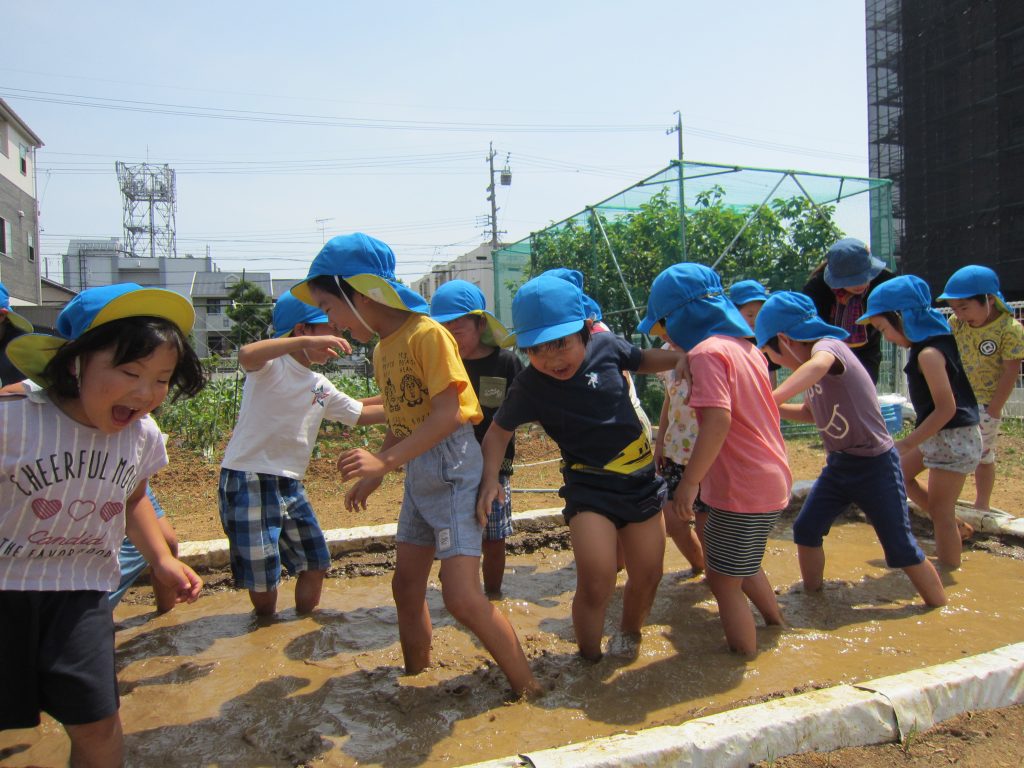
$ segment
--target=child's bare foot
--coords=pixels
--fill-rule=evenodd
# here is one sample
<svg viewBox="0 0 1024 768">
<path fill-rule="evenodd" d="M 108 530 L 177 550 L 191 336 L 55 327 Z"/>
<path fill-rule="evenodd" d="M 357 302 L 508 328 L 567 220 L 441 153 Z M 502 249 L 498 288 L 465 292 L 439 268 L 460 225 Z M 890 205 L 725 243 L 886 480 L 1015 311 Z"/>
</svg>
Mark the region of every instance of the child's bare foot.
<svg viewBox="0 0 1024 768">
<path fill-rule="evenodd" d="M 640 633 L 630 633 L 620 632 L 613 635 L 609 640 L 607 650 L 608 655 L 616 658 L 633 660 L 639 657 L 640 646 L 642 637 Z"/>
<path fill-rule="evenodd" d="M 958 517 L 956 518 L 957 528 L 960 536 L 961 542 L 965 542 L 971 539 L 975 532 L 974 527 Z"/>
</svg>

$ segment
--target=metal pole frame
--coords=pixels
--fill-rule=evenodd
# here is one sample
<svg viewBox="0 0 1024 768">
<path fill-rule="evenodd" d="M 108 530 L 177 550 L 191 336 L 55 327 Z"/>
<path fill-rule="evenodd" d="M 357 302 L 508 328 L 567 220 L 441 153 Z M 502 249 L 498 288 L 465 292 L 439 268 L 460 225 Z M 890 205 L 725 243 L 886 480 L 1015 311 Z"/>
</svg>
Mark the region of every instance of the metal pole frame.
<svg viewBox="0 0 1024 768">
<path fill-rule="evenodd" d="M 785 179 L 792 174 L 788 172 L 784 172 L 780 177 L 778 181 L 756 208 L 752 210 L 735 236 L 711 266 L 714 270 L 720 262 L 730 251 L 757 214 L 765 205 Z"/>
<path fill-rule="evenodd" d="M 595 208 L 591 207 L 589 209 L 593 218 L 597 223 L 610 254 L 630 305 L 630 309 L 634 315 L 638 325 L 642 319 L 631 294 L 630 289 L 625 280 L 618 261 L 607 234 L 600 216 Z"/>
</svg>

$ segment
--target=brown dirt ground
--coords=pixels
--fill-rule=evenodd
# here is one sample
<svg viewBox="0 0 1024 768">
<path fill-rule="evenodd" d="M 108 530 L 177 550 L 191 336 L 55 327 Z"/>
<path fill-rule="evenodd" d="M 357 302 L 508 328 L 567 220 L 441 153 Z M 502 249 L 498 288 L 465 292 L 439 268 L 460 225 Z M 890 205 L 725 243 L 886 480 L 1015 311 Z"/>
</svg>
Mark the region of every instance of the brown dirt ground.
<svg viewBox="0 0 1024 768">
<path fill-rule="evenodd" d="M 998 766 L 1024 766 L 1024 705 L 1004 709 L 963 714 L 921 734 L 913 734 L 905 743 L 848 748 L 832 752 L 790 756 L 759 765 L 783 768 L 841 767 L 880 768 L 896 765 L 906 766 L 963 765 L 991 768 Z M 183 542 L 224 537 L 217 511 L 217 481 L 223 444 L 210 460 L 175 445 L 173 437 L 169 445 L 170 465 L 155 477 L 152 484 Z M 312 460 L 304 484 L 324 529 L 383 524 L 396 522 L 402 495 L 402 474 L 391 473 L 368 501 L 368 510 L 353 514 L 344 509 L 344 489 L 334 465 L 339 449 L 327 444 L 321 456 Z M 512 482 L 515 488 L 557 489 L 560 479 L 557 462 L 536 463 L 558 458 L 557 449 L 541 430 L 524 429 L 517 438 L 517 464 L 531 465 L 518 468 Z M 1024 434 L 1018 428 L 1001 437 L 997 485 L 992 505 L 1016 515 L 1024 514 Z M 824 457 L 819 440 L 811 438 L 796 438 L 786 441 L 795 480 L 812 479 L 818 475 Z M 556 493 L 516 493 L 512 503 L 515 510 L 561 506 Z M 226 579 L 210 573 L 207 582 L 212 587 L 226 588 Z M 973 499 L 973 480 L 968 480 L 961 498 Z M 332 570 L 332 575 L 349 571 L 344 566 Z M 353 559 L 353 569 L 359 571 L 358 558 Z M 567 547 L 567 540 L 555 544 Z"/>
</svg>

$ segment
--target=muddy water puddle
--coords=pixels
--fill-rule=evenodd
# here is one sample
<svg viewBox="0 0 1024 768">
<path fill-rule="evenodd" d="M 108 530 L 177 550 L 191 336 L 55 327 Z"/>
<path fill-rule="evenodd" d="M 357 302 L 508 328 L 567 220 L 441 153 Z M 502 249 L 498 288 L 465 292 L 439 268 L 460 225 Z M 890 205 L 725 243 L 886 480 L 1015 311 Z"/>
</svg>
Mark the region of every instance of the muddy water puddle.
<svg viewBox="0 0 1024 768">
<path fill-rule="evenodd" d="M 785 531 L 770 541 L 765 565 L 791 627 L 782 630 L 759 628 L 760 656 L 750 663 L 726 653 L 713 599 L 702 580 L 682 576 L 686 564 L 670 544 L 665 575 L 636 658 L 607 656 L 595 665 L 576 658 L 569 612 L 576 577 L 570 551 L 546 551 L 510 558 L 501 607 L 515 625 L 538 677 L 551 692 L 534 703 L 509 703 L 505 678 L 468 634 L 456 627 L 443 609 L 435 568 L 428 597 L 435 626 L 433 668 L 415 677 L 403 676 L 388 575 L 327 580 L 321 611 L 299 619 L 289 607 L 267 625 L 254 621 L 244 592 L 220 592 L 158 618 L 141 605 L 119 607 L 118 661 L 128 761 L 132 766 L 276 766 L 313 765 L 453 766 L 652 726 L 676 723 L 765 697 L 901 672 L 986 651 L 1024 638 L 1024 562 L 976 550 L 965 553 L 963 569 L 945 579 L 951 604 L 940 610 L 925 610 L 902 572 L 886 570 L 872 530 L 862 522 L 838 524 L 826 541 L 828 585 L 821 595 L 801 594 L 795 548 Z M 61 727 L 48 720 L 38 729 L 0 733 L 0 761 L 13 766 L 64 764 L 68 755 Z M 620 612 L 621 587 L 609 613 L 608 632 Z M 282 592 L 281 606 L 291 606 L 291 581 Z"/>
</svg>

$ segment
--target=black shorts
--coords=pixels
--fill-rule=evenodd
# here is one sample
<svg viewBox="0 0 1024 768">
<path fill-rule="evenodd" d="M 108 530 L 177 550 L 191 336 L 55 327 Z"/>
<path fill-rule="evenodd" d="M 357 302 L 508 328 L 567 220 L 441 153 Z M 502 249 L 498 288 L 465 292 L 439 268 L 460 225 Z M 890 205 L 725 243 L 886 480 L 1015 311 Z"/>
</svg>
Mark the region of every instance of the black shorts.
<svg viewBox="0 0 1024 768">
<path fill-rule="evenodd" d="M 660 513 L 666 498 L 667 488 L 663 479 L 652 471 L 635 476 L 609 477 L 578 472 L 562 471 L 565 483 L 558 493 L 566 501 L 562 516 L 567 524 L 579 512 L 594 512 L 605 517 L 615 524 L 616 528 L 622 528 L 631 523 L 643 522 Z"/>
<path fill-rule="evenodd" d="M 106 593 L 97 591 L 0 591 L 0 692 L 0 729 L 36 727 L 40 721 L 40 712 L 45 711 L 64 725 L 80 725 L 99 721 L 117 712 L 119 704 L 114 658 L 114 630 L 111 606 Z"/>
</svg>

